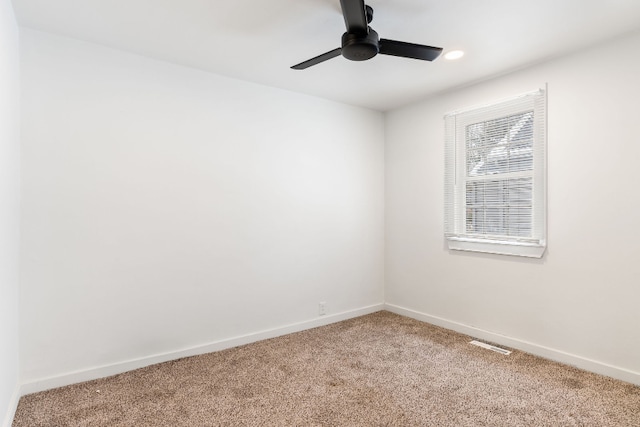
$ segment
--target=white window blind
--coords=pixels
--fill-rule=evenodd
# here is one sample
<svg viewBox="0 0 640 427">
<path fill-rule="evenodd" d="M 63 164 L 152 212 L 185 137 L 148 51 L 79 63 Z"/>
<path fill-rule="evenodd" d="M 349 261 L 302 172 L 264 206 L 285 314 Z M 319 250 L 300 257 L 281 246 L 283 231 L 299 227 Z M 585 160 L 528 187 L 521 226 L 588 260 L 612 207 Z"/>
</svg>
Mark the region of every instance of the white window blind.
<svg viewBox="0 0 640 427">
<path fill-rule="evenodd" d="M 546 246 L 546 91 L 540 90 L 493 104 L 450 113 L 445 116 L 446 133 L 445 150 L 445 233 L 450 249 L 466 250 L 536 257 L 542 257 Z"/>
</svg>

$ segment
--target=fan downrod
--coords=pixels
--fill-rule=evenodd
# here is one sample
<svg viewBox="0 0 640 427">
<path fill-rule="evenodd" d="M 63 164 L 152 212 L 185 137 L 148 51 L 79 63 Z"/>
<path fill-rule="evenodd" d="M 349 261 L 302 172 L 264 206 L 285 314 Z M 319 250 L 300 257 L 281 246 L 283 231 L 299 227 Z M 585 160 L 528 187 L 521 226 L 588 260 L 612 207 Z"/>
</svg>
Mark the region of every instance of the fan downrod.
<svg viewBox="0 0 640 427">
<path fill-rule="evenodd" d="M 353 61 L 362 61 L 370 59 L 377 55 L 379 52 L 379 37 L 377 32 L 370 27 L 367 27 L 368 32 L 362 34 L 345 32 L 342 37 L 342 55 L 346 58 Z M 370 24 L 373 18 L 373 8 L 368 5 L 365 5 L 365 11 L 367 23 Z"/>
</svg>

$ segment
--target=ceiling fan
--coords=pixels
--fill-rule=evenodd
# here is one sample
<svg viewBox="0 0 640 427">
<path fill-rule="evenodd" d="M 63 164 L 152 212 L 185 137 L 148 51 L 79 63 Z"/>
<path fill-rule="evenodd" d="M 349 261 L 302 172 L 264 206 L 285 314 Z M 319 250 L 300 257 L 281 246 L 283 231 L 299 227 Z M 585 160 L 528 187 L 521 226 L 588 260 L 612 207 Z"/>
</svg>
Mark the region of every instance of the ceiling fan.
<svg viewBox="0 0 640 427">
<path fill-rule="evenodd" d="M 343 34 L 341 47 L 330 51 L 291 67 L 296 70 L 304 69 L 341 55 L 348 59 L 355 61 L 362 61 L 370 59 L 378 54 L 391 55 L 428 61 L 432 61 L 440 55 L 442 48 L 404 42 L 379 38 L 378 33 L 368 26 L 373 17 L 373 9 L 364 3 L 364 0 L 340 0 L 347 31 Z"/>
</svg>

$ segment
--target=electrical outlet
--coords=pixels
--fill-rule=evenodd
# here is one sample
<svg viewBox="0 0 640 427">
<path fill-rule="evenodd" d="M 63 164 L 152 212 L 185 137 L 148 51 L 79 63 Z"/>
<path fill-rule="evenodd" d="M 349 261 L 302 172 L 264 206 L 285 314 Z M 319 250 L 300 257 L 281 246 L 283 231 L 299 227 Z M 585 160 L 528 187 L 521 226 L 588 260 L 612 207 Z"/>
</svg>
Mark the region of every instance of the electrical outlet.
<svg viewBox="0 0 640 427">
<path fill-rule="evenodd" d="M 318 314 L 321 316 L 326 315 L 326 302 L 320 302 L 318 306 Z"/>
</svg>

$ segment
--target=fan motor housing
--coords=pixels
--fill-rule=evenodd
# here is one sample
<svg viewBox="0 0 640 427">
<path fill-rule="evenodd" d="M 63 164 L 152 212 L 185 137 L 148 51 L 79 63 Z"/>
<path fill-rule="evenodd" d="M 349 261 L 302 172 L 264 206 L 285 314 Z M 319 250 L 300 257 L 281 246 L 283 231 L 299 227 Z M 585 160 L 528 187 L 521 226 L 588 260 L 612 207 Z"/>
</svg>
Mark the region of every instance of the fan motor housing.
<svg viewBox="0 0 640 427">
<path fill-rule="evenodd" d="M 369 30 L 367 34 L 360 34 L 344 33 L 342 37 L 342 56 L 350 60 L 357 61 L 363 61 L 375 57 L 379 52 L 379 34 L 369 27 Z"/>
</svg>

